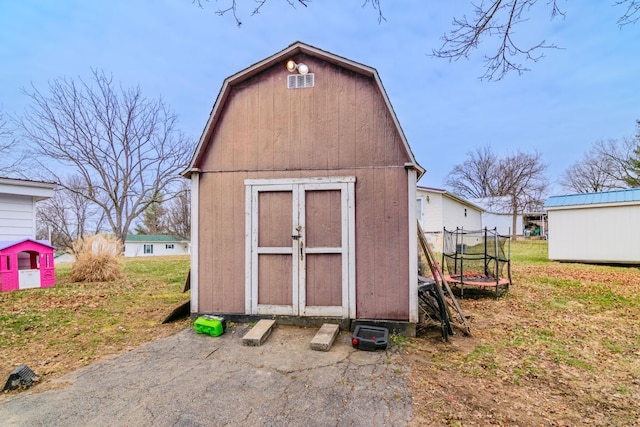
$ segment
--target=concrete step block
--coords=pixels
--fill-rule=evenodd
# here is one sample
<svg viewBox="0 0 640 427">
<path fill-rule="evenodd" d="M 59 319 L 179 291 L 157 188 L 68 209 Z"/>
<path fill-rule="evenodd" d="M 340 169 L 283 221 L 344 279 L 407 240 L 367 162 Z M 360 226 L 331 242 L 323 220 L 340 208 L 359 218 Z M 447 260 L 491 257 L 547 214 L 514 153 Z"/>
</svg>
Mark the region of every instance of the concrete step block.
<svg viewBox="0 0 640 427">
<path fill-rule="evenodd" d="M 271 333 L 273 328 L 275 325 L 275 320 L 269 319 L 261 319 L 242 339 L 243 344 L 249 346 L 260 346 L 264 343 Z"/>
<path fill-rule="evenodd" d="M 339 332 L 339 325 L 335 324 L 324 323 L 311 341 L 311 349 L 318 351 L 329 351 L 337 336 Z"/>
</svg>

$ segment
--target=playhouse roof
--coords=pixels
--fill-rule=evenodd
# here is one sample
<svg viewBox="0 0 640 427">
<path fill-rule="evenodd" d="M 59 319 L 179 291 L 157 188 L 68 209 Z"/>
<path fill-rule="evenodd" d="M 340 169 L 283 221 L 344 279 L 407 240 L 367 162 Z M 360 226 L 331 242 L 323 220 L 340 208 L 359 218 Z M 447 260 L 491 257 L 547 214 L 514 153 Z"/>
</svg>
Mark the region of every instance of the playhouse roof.
<svg viewBox="0 0 640 427">
<path fill-rule="evenodd" d="M 372 78 L 379 89 L 398 131 L 410 161 L 406 166 L 415 168 L 418 172 L 418 178 L 426 171 L 417 163 L 380 79 L 376 69 L 320 49 L 310 45 L 297 41 L 286 48 L 225 79 L 211 112 L 207 123 L 199 141 L 193 157 L 187 169 L 182 174 L 188 178 L 192 172 L 197 172 L 199 162 L 206 149 L 206 143 L 210 138 L 222 113 L 223 107 L 226 102 L 232 87 L 238 85 L 278 63 L 284 64 L 286 60 L 297 54 L 305 54 Z"/>
<path fill-rule="evenodd" d="M 0 250 L 4 250 L 18 245 L 22 243 L 28 242 L 32 242 L 38 245 L 47 247 L 53 249 L 55 248 L 49 244 L 48 241 L 35 240 L 31 239 L 21 239 L 23 240 L 4 241 L 0 241 Z"/>
</svg>

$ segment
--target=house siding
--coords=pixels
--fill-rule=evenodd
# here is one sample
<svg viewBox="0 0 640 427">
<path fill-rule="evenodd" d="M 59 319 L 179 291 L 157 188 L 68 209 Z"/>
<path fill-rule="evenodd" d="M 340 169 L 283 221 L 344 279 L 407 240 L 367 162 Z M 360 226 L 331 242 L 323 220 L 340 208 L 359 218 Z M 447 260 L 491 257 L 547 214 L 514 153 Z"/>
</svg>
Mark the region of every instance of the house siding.
<svg viewBox="0 0 640 427">
<path fill-rule="evenodd" d="M 244 180 L 251 179 L 356 176 L 356 271 L 357 317 L 405 320 L 409 317 L 408 181 L 405 163 L 411 161 L 382 95 L 373 79 L 301 53 L 295 60 L 306 63 L 315 75 L 315 88 L 288 89 L 283 64 L 279 64 L 231 88 L 219 120 L 200 160 L 198 212 L 200 216 L 198 238 L 198 312 L 245 313 L 245 203 Z"/>
<path fill-rule="evenodd" d="M 188 243 L 171 241 L 165 242 L 152 241 L 148 242 L 125 242 L 124 257 L 159 256 L 182 255 L 188 255 L 189 253 Z M 144 248 L 145 245 L 153 245 L 153 253 L 145 253 Z M 166 245 L 173 245 L 173 248 L 166 248 Z"/>
<path fill-rule="evenodd" d="M 461 228 L 469 230 L 478 230 L 482 228 L 482 221 L 481 212 L 478 211 L 468 206 L 466 206 L 447 197 L 443 197 L 443 206 L 442 210 L 443 214 L 442 224 L 449 230 L 457 228 Z"/>
<path fill-rule="evenodd" d="M 35 202 L 32 196 L 24 196 L 9 194 L 0 194 L 0 240 L 20 240 L 26 238 L 35 238 Z"/>
</svg>

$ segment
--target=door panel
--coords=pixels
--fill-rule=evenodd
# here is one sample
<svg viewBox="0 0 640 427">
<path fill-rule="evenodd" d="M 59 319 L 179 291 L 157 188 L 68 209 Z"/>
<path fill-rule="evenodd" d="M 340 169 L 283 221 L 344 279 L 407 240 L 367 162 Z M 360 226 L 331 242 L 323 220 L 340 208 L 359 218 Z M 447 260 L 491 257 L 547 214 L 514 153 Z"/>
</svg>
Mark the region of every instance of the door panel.
<svg viewBox="0 0 640 427">
<path fill-rule="evenodd" d="M 292 211 L 292 191 L 269 191 L 269 192 L 258 192 L 258 213 L 259 217 L 258 230 L 258 243 L 259 247 L 291 247 Z"/>
<path fill-rule="evenodd" d="M 260 254 L 258 260 L 258 304 L 263 305 L 292 305 L 292 272 L 291 255 L 273 254 Z"/>
<path fill-rule="evenodd" d="M 340 190 L 307 190 L 305 193 L 305 212 L 306 234 L 306 244 L 308 248 L 317 247 L 342 247 L 341 194 Z"/>
<path fill-rule="evenodd" d="M 306 257 L 306 295 L 305 306 L 333 306 L 342 307 L 342 254 L 308 254 Z"/>
</svg>

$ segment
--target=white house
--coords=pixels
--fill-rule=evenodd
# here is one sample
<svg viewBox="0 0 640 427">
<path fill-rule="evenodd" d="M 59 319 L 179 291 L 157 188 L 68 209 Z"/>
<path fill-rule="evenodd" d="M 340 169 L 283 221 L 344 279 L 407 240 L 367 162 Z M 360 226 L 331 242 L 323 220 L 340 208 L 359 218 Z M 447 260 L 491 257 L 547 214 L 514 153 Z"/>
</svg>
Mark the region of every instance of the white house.
<svg viewBox="0 0 640 427">
<path fill-rule="evenodd" d="M 454 230 L 457 228 L 463 228 L 469 230 L 478 230 L 482 228 L 482 208 L 476 204 L 456 195 L 450 193 L 443 189 L 429 187 L 417 186 L 417 194 L 416 215 L 425 234 L 429 243 L 439 252 L 442 248 L 442 236 L 443 228 L 450 230 Z"/>
<path fill-rule="evenodd" d="M 190 241 L 174 236 L 166 235 L 126 235 L 124 257 L 154 256 L 185 255 L 190 253 Z"/>
<path fill-rule="evenodd" d="M 516 220 L 516 226 L 515 233 L 513 233 L 513 219 L 512 210 L 510 206 L 510 199 L 507 197 L 489 197 L 485 198 L 472 199 L 474 202 L 483 208 L 482 220 L 482 224 L 481 228 L 496 229 L 498 234 L 503 235 L 524 235 L 526 214 L 518 214 Z"/>
<path fill-rule="evenodd" d="M 42 200 L 52 197 L 56 186 L 54 183 L 0 177 L 0 241 L 13 241 L 36 238 L 36 202 Z"/>
<path fill-rule="evenodd" d="M 548 215 L 550 233 L 548 250 L 550 259 L 561 261 L 605 263 L 640 264 L 640 228 L 638 224 L 640 217 L 640 188 L 622 190 L 548 197 L 545 205 Z"/>
</svg>

